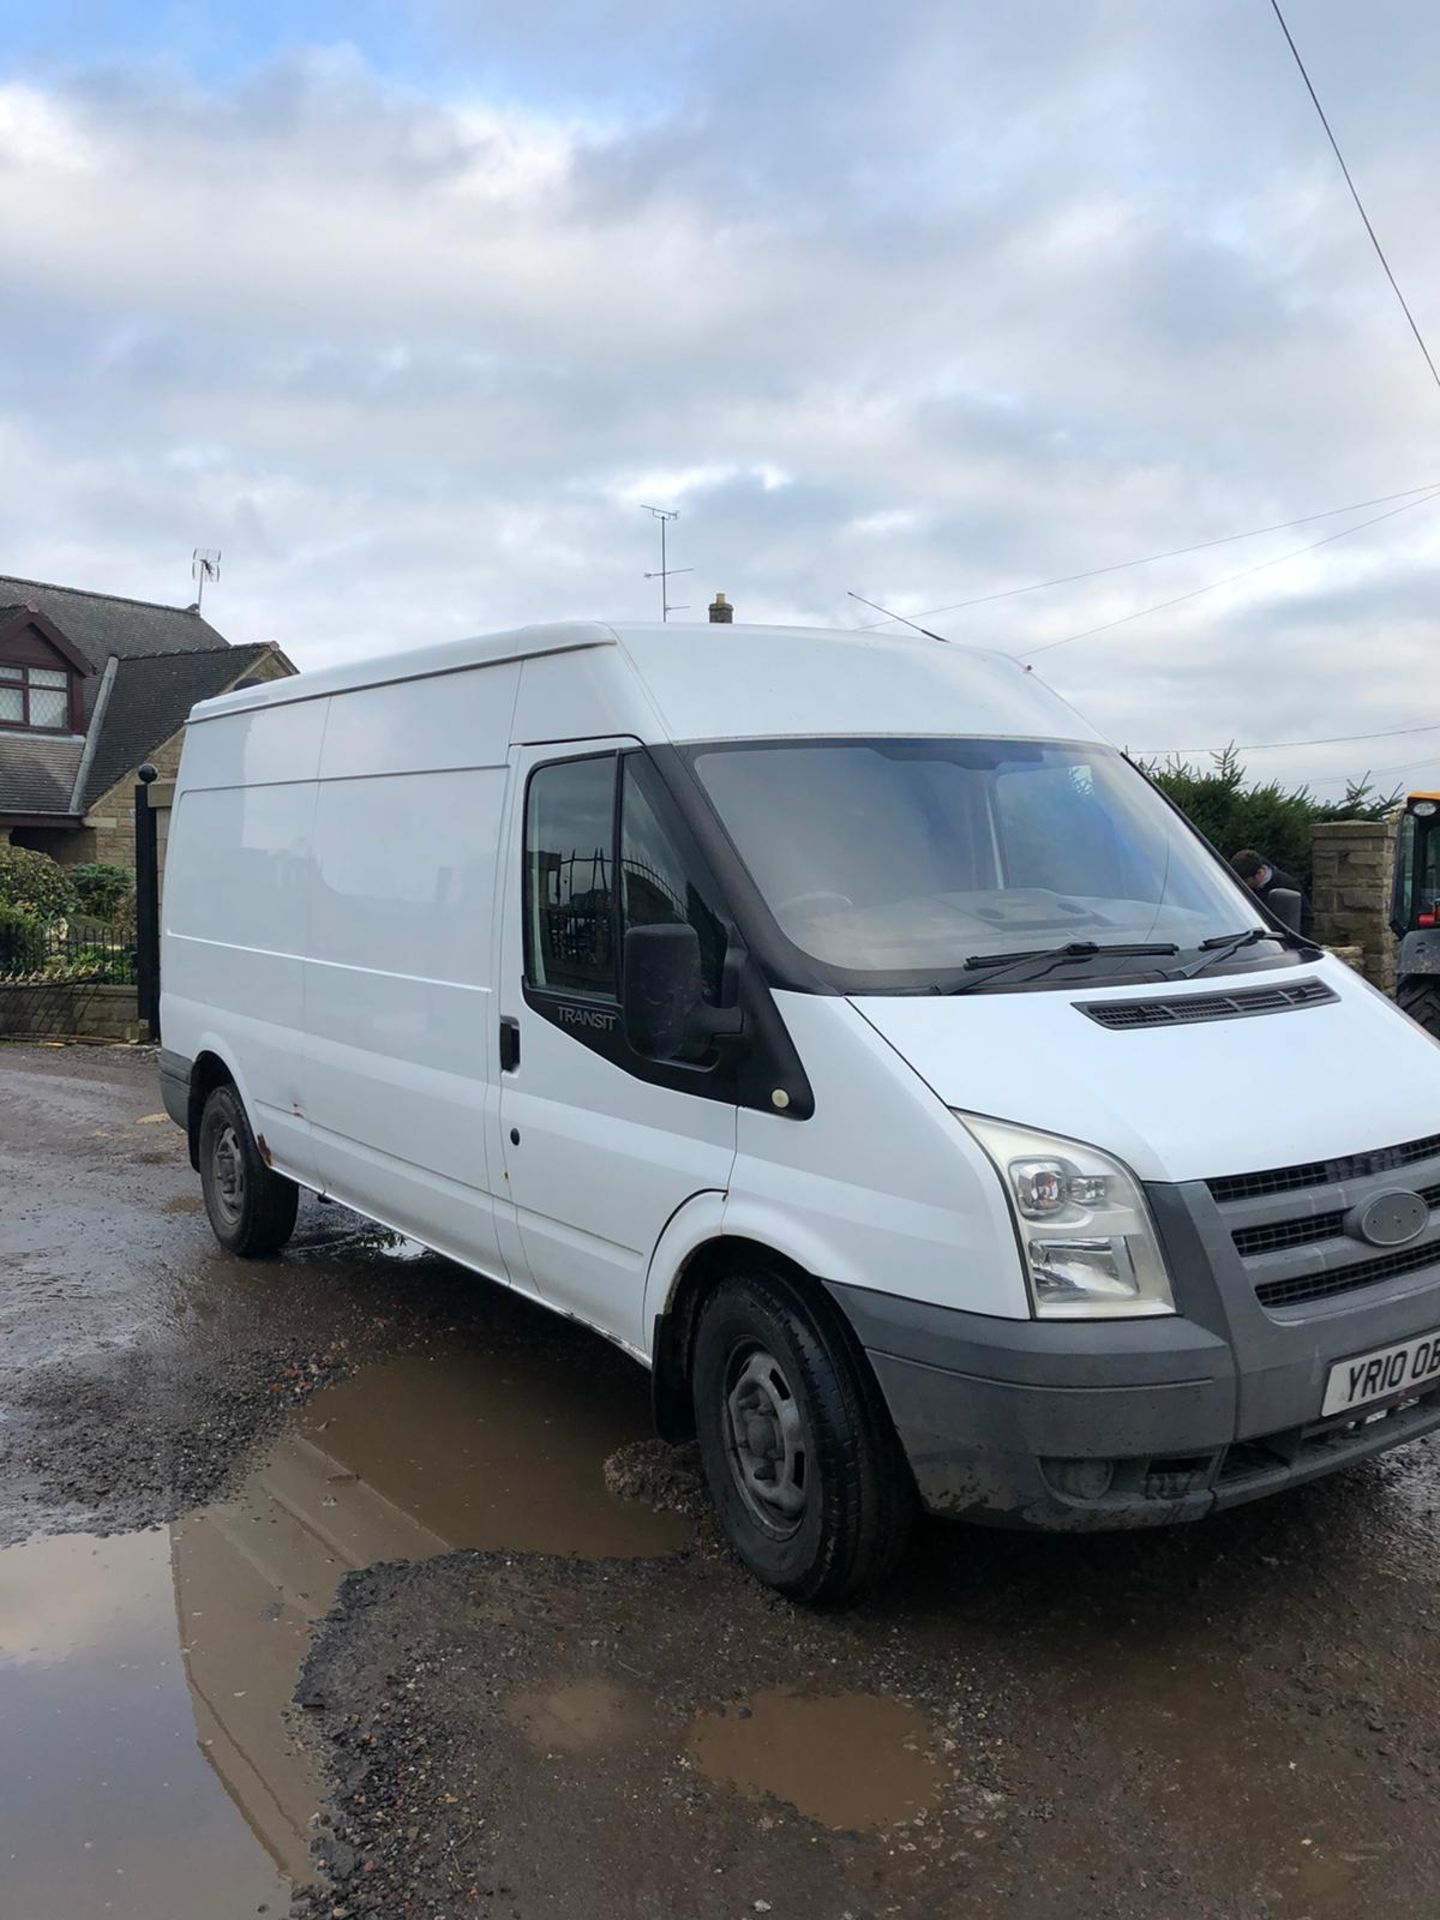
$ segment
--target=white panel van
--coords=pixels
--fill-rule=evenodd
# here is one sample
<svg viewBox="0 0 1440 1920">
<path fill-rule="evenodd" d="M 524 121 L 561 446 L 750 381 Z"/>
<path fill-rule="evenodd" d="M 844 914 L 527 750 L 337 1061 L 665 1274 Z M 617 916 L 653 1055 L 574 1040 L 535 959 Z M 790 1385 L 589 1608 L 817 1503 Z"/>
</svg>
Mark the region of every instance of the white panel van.
<svg viewBox="0 0 1440 1920">
<path fill-rule="evenodd" d="M 168 1112 L 186 1131 L 216 1236 L 237 1254 L 274 1255 L 292 1230 L 299 1187 L 334 1198 L 599 1331 L 652 1370 L 659 1431 L 698 1437 L 711 1490 L 734 1548 L 759 1577 L 794 1597 L 835 1600 L 870 1582 L 898 1555 L 915 1506 L 972 1520 L 1055 1529 L 1139 1526 L 1196 1517 L 1301 1482 L 1440 1425 L 1440 1050 L 1338 960 L 1273 920 L 1151 784 L 1063 701 L 1010 659 L 917 638 L 763 628 L 576 624 L 522 630 L 250 687 L 196 707 L 178 779 L 164 896 L 161 1078 Z"/>
</svg>

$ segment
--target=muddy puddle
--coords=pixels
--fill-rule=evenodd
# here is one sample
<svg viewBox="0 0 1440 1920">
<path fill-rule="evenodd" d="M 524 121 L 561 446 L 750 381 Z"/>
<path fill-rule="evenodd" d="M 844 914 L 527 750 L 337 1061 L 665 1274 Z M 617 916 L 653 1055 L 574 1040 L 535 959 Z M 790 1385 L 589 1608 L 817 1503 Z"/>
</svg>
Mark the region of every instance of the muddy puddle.
<svg viewBox="0 0 1440 1920">
<path fill-rule="evenodd" d="M 103 1914 L 169 1920 L 202 1914 L 213 1920 L 287 1910 L 290 1893 L 280 1869 L 251 1829 L 249 1809 L 234 1800 L 206 1755 L 179 1624 L 169 1533 L 163 1530 L 109 1539 L 67 1535 L 0 1553 L 0 1717 L 4 1753 L 0 1816 L 0 1907 L 21 1920 L 86 1920 Z"/>
<path fill-rule="evenodd" d="M 688 1749 L 695 1766 L 711 1780 L 725 1783 L 751 1797 L 781 1799 L 817 1823 L 833 1829 L 860 1832 L 910 1822 L 936 1804 L 942 1785 L 942 1774 L 930 1750 L 930 1731 L 924 1718 L 909 1703 L 882 1695 L 855 1693 L 811 1696 L 782 1689 L 755 1693 L 747 1703 L 696 1720 Z"/>
<path fill-rule="evenodd" d="M 617 1447 L 649 1432 L 648 1384 L 642 1372 L 605 1354 L 561 1363 L 543 1348 L 516 1348 L 508 1352 L 463 1360 L 401 1360 L 368 1370 L 314 1398 L 294 1429 L 294 1444 L 322 1455 L 436 1540 L 427 1551 L 459 1546 L 599 1558 L 644 1556 L 670 1551 L 689 1536 L 684 1520 L 609 1496 L 603 1485 L 603 1462 Z M 328 1529 L 343 1543 L 344 1520 L 333 1510 Z M 345 1482 L 335 1478 L 328 1489 L 338 1511 Z M 402 1555 L 366 1554 L 366 1561 Z"/>
<path fill-rule="evenodd" d="M 648 1431 L 646 1383 L 637 1369 L 555 1364 L 554 1356 L 523 1350 L 387 1362 L 317 1394 L 232 1495 L 163 1530 L 99 1541 L 73 1535 L 0 1552 L 0 1724 L 5 1730 L 0 1846 L 5 1908 L 29 1919 L 214 1920 L 287 1907 L 289 1883 L 304 1879 L 318 1785 L 290 1697 L 311 1636 L 347 1571 L 385 1561 L 421 1559 L 459 1547 L 597 1558 L 665 1554 L 688 1539 L 685 1521 L 611 1496 L 602 1477 L 607 1454 Z M 584 1741 L 615 1703 L 577 1699 L 535 1704 L 535 1738 Z"/>
</svg>

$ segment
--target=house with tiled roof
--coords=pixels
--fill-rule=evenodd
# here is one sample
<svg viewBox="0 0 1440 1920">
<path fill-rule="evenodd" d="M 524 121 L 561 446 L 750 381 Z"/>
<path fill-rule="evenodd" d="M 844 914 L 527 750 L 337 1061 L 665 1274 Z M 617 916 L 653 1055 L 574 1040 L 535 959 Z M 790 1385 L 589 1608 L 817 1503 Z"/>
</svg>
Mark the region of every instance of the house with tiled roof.
<svg viewBox="0 0 1440 1920">
<path fill-rule="evenodd" d="M 170 778 L 178 766 L 184 723 L 192 705 L 240 685 L 290 674 L 296 669 L 272 644 L 233 646 L 193 608 L 181 608 L 0 575 L 0 840 L 49 853 L 67 865 L 95 859 L 133 866 L 133 790 L 138 767 L 148 761 Z"/>
</svg>

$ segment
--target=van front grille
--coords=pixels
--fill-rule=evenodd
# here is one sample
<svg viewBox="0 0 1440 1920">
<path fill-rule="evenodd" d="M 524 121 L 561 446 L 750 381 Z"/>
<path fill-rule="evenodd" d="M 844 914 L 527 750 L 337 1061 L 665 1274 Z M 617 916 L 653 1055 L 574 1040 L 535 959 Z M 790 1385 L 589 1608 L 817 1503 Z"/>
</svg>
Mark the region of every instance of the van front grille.
<svg viewBox="0 0 1440 1920">
<path fill-rule="evenodd" d="M 1233 1234 L 1234 1245 L 1243 1258 L 1336 1238 L 1344 1236 L 1347 1214 L 1344 1209 L 1235 1230 Z M 1420 1190 L 1420 1196 L 1432 1210 L 1440 1206 L 1440 1183 Z"/>
<path fill-rule="evenodd" d="M 1440 1134 L 1351 1156 L 1211 1180 L 1206 1184 L 1243 1270 L 1260 1304 L 1267 1309 L 1291 1309 L 1326 1300 L 1431 1269 L 1440 1281 Z M 1398 1249 L 1378 1249 L 1363 1238 L 1354 1223 L 1366 1203 L 1398 1189 L 1418 1195 L 1430 1212 L 1420 1238 Z"/>
<path fill-rule="evenodd" d="M 1262 1282 L 1256 1286 L 1257 1297 L 1265 1307 L 1287 1307 L 1329 1298 L 1372 1285 L 1383 1280 L 1421 1271 L 1427 1267 L 1440 1266 L 1440 1247 L 1434 1240 L 1376 1258 L 1295 1277 Z"/>
<path fill-rule="evenodd" d="M 1394 1171 L 1427 1159 L 1440 1158 L 1440 1133 L 1402 1144 L 1359 1155 L 1213 1179 L 1207 1183 L 1212 1196 L 1219 1204 L 1355 1180 Z"/>
<path fill-rule="evenodd" d="M 1192 994 L 1142 1000 L 1072 1003 L 1085 1015 L 1108 1030 L 1130 1031 L 1286 1012 L 1334 1002 L 1339 998 L 1327 984 L 1314 978 L 1295 983 L 1243 989 L 1225 993 Z"/>
<path fill-rule="evenodd" d="M 1242 1258 L 1280 1251 L 1292 1247 L 1343 1236 L 1346 1213 L 1340 1210 L 1305 1218 L 1236 1230 L 1232 1237 L 1235 1246 Z"/>
</svg>

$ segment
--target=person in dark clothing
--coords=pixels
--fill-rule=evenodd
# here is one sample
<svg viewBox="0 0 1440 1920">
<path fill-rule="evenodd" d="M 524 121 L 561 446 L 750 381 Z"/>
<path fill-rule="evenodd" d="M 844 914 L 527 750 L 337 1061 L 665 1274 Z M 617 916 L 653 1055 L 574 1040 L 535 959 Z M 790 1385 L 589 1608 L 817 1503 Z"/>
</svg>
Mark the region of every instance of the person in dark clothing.
<svg viewBox="0 0 1440 1920">
<path fill-rule="evenodd" d="M 1311 932 L 1312 916 L 1310 901 L 1299 880 L 1253 849 L 1243 849 L 1232 856 L 1230 865 L 1243 882 L 1263 900 L 1275 891 L 1292 891 L 1299 894 L 1301 903 L 1300 932 L 1308 938 Z"/>
</svg>

